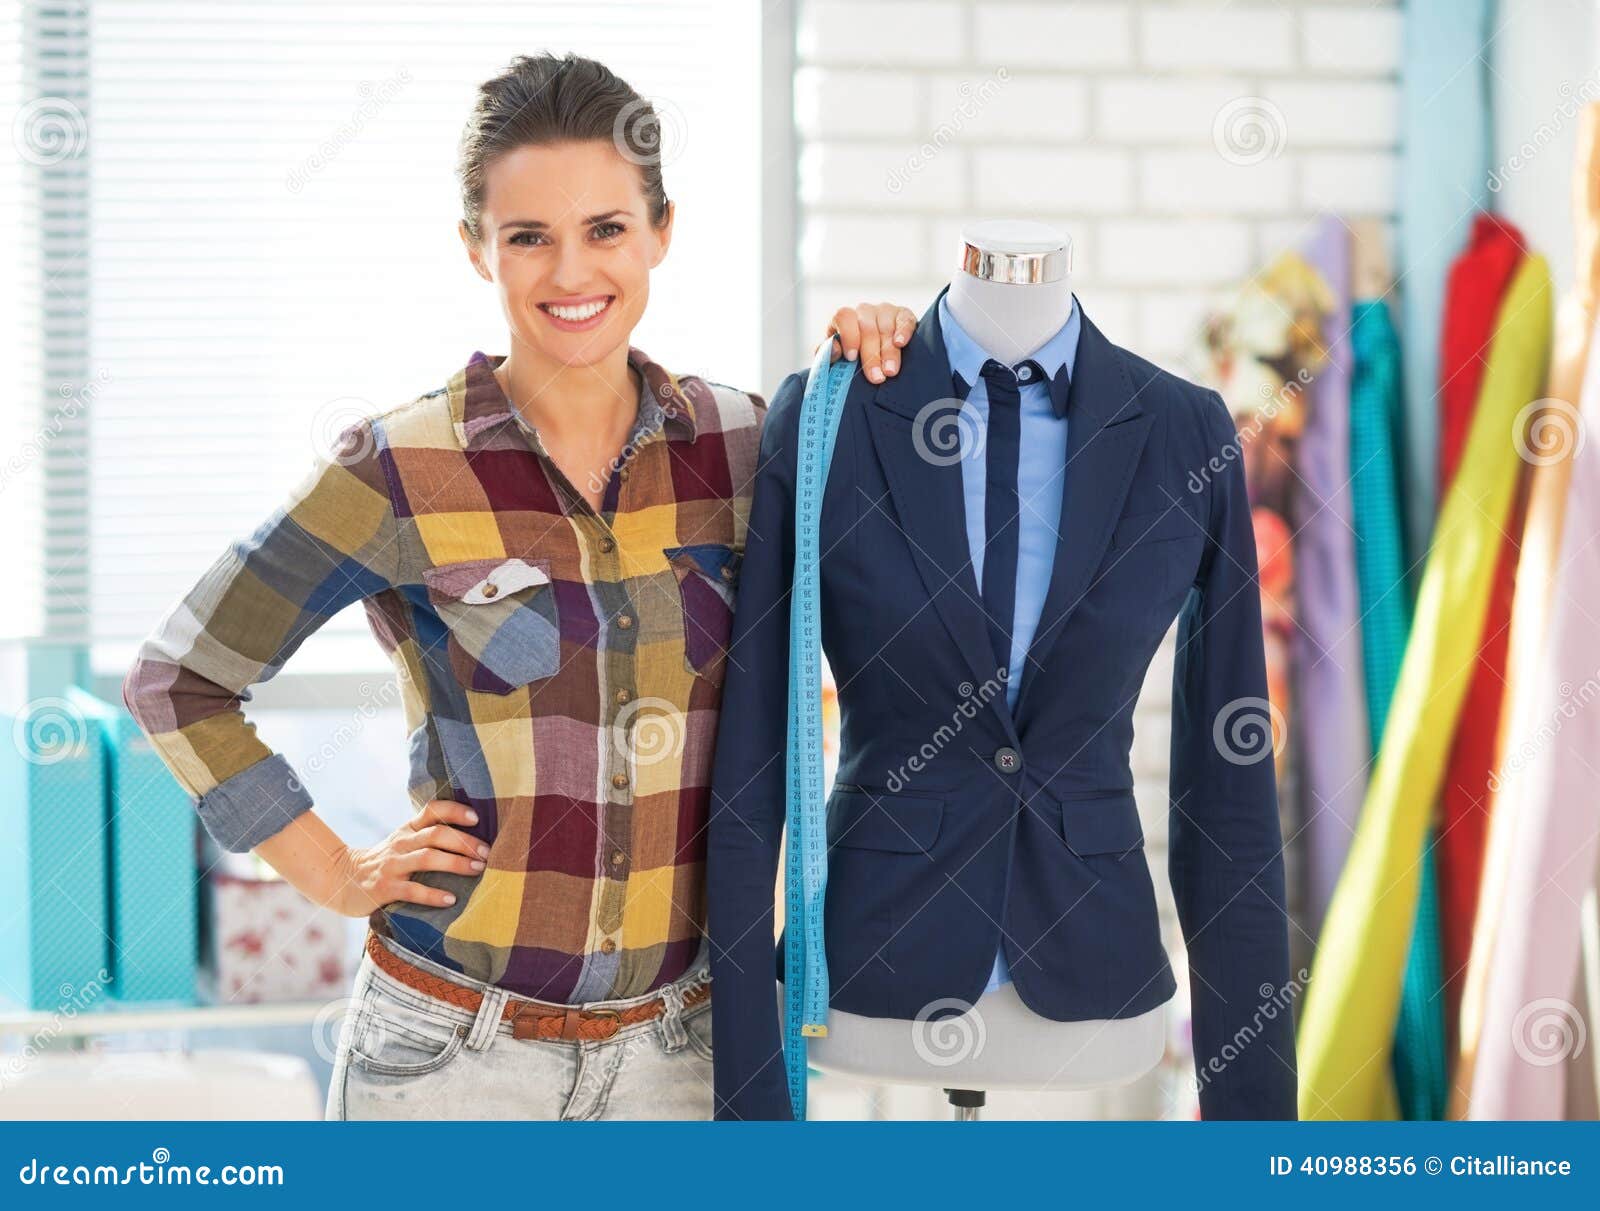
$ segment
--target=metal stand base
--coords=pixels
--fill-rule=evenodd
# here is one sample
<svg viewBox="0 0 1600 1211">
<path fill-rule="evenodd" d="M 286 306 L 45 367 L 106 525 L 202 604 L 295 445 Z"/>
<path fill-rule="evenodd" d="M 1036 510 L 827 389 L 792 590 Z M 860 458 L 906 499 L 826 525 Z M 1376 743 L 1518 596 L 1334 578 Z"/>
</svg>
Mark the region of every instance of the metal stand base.
<svg viewBox="0 0 1600 1211">
<path fill-rule="evenodd" d="M 944 1091 L 953 1109 L 953 1121 L 976 1121 L 980 1118 L 979 1111 L 986 1103 L 985 1091 L 947 1088 Z"/>
</svg>

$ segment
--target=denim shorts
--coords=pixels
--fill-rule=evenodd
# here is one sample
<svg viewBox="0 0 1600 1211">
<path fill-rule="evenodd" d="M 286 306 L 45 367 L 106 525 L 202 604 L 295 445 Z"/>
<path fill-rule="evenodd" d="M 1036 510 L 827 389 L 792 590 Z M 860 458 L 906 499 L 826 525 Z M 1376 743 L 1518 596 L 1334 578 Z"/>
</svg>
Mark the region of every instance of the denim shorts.
<svg viewBox="0 0 1600 1211">
<path fill-rule="evenodd" d="M 505 1003 L 520 999 L 500 988 L 477 982 L 379 939 L 406 962 L 483 994 L 483 1003 L 475 1014 L 420 992 L 386 974 L 364 953 L 356 976 L 350 1010 L 342 1026 L 325 1113 L 333 1120 L 400 1119 L 628 1120 L 711 1119 L 713 1107 L 711 999 L 683 1010 L 682 996 L 710 979 L 706 948 L 684 976 L 640 997 L 584 1003 L 586 1007 L 621 1009 L 664 996 L 667 1011 L 655 1019 L 626 1025 L 605 1040 L 516 1039 L 502 1013 Z"/>
</svg>

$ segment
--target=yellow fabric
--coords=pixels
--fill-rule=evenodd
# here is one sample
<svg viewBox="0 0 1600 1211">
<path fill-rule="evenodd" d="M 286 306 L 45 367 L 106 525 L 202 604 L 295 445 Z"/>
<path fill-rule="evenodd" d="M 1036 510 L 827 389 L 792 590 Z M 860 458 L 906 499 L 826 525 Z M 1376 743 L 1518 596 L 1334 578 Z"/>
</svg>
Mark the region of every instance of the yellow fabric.
<svg viewBox="0 0 1600 1211">
<path fill-rule="evenodd" d="M 1459 710 L 1475 665 L 1492 576 L 1520 464 L 1512 434 L 1516 413 L 1541 395 L 1550 349 L 1552 284 L 1545 259 L 1530 255 L 1519 268 L 1497 316 L 1482 388 L 1462 458 L 1441 510 L 1419 591 L 1411 634 L 1355 837 L 1322 929 L 1299 1029 L 1301 1119 L 1375 1119 L 1399 1117 L 1390 1056 L 1402 981 L 1416 907 L 1421 854 L 1431 807 L 1438 794 Z"/>
</svg>

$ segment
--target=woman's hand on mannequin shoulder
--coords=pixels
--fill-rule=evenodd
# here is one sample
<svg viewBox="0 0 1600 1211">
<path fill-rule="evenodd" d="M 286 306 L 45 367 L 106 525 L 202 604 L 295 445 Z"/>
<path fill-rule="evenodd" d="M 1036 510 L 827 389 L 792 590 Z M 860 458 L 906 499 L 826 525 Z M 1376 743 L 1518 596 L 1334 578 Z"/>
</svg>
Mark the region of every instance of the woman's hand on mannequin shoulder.
<svg viewBox="0 0 1600 1211">
<path fill-rule="evenodd" d="M 917 327 L 917 316 L 907 308 L 887 303 L 873 304 L 863 303 L 855 307 L 845 307 L 836 311 L 827 328 L 824 340 L 838 334 L 839 340 L 834 347 L 831 360 L 836 362 L 841 355 L 848 360 L 859 359 L 862 372 L 871 382 L 880 383 L 898 373 L 900 359 L 897 350 L 907 343 Z"/>
</svg>

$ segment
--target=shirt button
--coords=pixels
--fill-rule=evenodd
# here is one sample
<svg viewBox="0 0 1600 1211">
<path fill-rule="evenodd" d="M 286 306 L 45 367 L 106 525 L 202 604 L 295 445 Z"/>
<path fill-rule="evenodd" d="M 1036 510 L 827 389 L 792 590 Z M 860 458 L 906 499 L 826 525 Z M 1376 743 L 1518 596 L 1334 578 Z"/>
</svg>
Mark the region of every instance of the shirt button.
<svg viewBox="0 0 1600 1211">
<path fill-rule="evenodd" d="M 613 775 L 611 779 L 613 786 L 619 789 L 624 788 L 628 785 L 628 778 L 626 774 L 620 772 Z"/>
<path fill-rule="evenodd" d="M 498 586 L 491 582 L 484 585 L 482 589 L 482 595 L 486 598 L 492 598 L 496 596 L 498 592 Z"/>
<path fill-rule="evenodd" d="M 617 948 L 617 944 L 614 939 L 607 937 L 602 943 L 600 948 L 602 953 L 609 954 L 614 953 Z"/>
<path fill-rule="evenodd" d="M 1016 372 L 1019 379 L 1026 380 L 1031 378 L 1032 372 L 1031 368 L 1027 365 L 1023 365 Z"/>
<path fill-rule="evenodd" d="M 618 849 L 612 852 L 610 859 L 611 865 L 615 867 L 621 866 L 626 858 L 622 850 Z"/>
<path fill-rule="evenodd" d="M 630 692 L 626 689 L 619 689 L 615 695 L 615 702 L 619 705 L 624 705 L 630 701 L 632 696 Z"/>
<path fill-rule="evenodd" d="M 995 751 L 993 758 L 994 765 L 1002 772 L 1009 774 L 1017 772 L 1021 767 L 1020 756 L 1014 748 L 1007 746 L 1003 746 Z"/>
<path fill-rule="evenodd" d="M 617 617 L 617 624 L 619 628 L 626 630 L 631 628 L 633 624 L 633 620 L 631 616 L 624 614 Z"/>
<path fill-rule="evenodd" d="M 598 545 L 600 550 L 604 553 L 611 553 L 615 548 L 615 543 L 609 536 L 601 539 Z"/>
<path fill-rule="evenodd" d="M 723 580 L 731 582 L 734 578 L 735 573 L 732 567 L 728 565 L 724 565 L 720 570 L 720 575 Z"/>
</svg>

